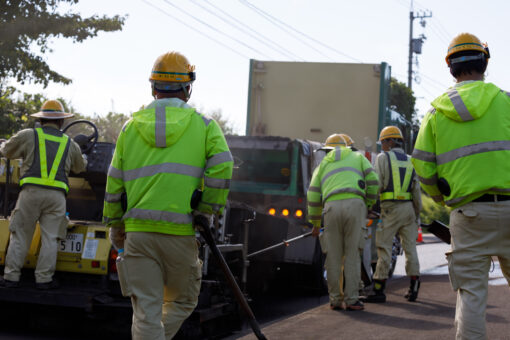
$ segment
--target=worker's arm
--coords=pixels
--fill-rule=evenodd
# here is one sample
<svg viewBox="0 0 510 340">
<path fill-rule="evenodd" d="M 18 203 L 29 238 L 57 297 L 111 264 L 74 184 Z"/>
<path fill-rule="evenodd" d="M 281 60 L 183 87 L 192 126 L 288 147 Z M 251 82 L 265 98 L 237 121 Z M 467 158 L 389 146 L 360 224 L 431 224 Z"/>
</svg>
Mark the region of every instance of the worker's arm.
<svg viewBox="0 0 510 340">
<path fill-rule="evenodd" d="M 5 158 L 12 159 L 23 158 L 26 156 L 25 143 L 30 139 L 34 139 L 34 134 L 33 129 L 25 129 L 20 131 L 8 140 L 1 145 L 0 152 Z"/>
<path fill-rule="evenodd" d="M 435 111 L 429 111 L 424 118 L 418 134 L 417 139 L 411 160 L 415 169 L 417 175 L 421 184 L 422 189 L 438 203 L 444 204 L 442 195 L 437 187 L 438 179 L 436 160 L 435 128 Z"/>
<path fill-rule="evenodd" d="M 321 226 L 322 208 L 323 210 L 322 201 L 321 191 L 320 170 L 320 164 L 314 171 L 307 193 L 307 208 L 308 212 L 307 214 L 309 222 L 313 224 L 314 228 L 320 228 Z"/>
<path fill-rule="evenodd" d="M 83 156 L 81 152 L 81 150 L 77 143 L 75 142 L 71 139 L 70 142 L 69 150 L 71 161 L 71 171 L 76 174 L 86 171 L 87 161 Z"/>
<path fill-rule="evenodd" d="M 376 203 L 378 196 L 379 184 L 379 180 L 378 176 L 376 172 L 369 161 L 363 156 L 361 156 L 362 164 L 362 170 L 366 186 L 366 204 L 369 210 Z"/>
<path fill-rule="evenodd" d="M 124 130 L 122 130 L 119 135 L 116 145 L 115 151 L 112 160 L 108 173 L 107 179 L 105 196 L 103 214 L 103 221 L 106 225 L 114 227 L 117 226 L 122 225 L 121 219 L 124 213 L 121 199 L 123 194 L 125 194 L 125 187 L 122 174 L 122 161 L 124 150 Z"/>
<path fill-rule="evenodd" d="M 412 185 L 412 195 L 413 199 L 412 200 L 415 213 L 417 220 L 420 216 L 421 208 L 422 208 L 421 193 L 420 185 L 417 176 L 414 176 L 413 182 Z"/>
<path fill-rule="evenodd" d="M 207 125 L 206 138 L 206 157 L 207 159 L 204 172 L 204 185 L 202 197 L 197 207 L 197 211 L 208 214 L 221 214 L 226 203 L 229 190 L 233 167 L 233 159 L 222 131 L 215 120 L 211 119 L 210 123 Z"/>
<path fill-rule="evenodd" d="M 387 185 L 389 180 L 388 175 L 388 171 L 389 167 L 388 162 L 388 157 L 386 153 L 382 152 L 377 155 L 376 161 L 375 159 L 374 170 L 376 171 L 379 180 L 378 193 L 382 192 L 382 191 Z"/>
</svg>

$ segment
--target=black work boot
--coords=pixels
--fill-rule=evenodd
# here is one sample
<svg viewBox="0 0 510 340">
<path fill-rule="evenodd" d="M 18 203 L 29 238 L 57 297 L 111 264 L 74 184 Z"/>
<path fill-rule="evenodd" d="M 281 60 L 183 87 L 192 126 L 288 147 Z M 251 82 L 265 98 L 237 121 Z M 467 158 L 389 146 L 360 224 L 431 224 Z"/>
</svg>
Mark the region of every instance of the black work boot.
<svg viewBox="0 0 510 340">
<path fill-rule="evenodd" d="M 386 280 L 374 280 L 374 283 L 373 294 L 368 295 L 365 300 L 365 302 L 370 303 L 385 303 L 386 301 L 386 295 L 384 294 L 385 284 Z"/>
<path fill-rule="evenodd" d="M 409 289 L 405 297 L 408 301 L 414 302 L 417 299 L 420 286 L 420 283 L 419 276 L 411 276 L 410 285 Z"/>
</svg>

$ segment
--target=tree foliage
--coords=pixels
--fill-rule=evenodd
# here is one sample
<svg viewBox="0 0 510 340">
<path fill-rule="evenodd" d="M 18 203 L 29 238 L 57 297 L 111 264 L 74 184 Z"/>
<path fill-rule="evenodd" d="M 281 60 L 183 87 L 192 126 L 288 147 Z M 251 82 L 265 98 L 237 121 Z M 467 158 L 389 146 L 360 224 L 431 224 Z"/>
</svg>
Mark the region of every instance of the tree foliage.
<svg viewBox="0 0 510 340">
<path fill-rule="evenodd" d="M 50 81 L 58 83 L 69 84 L 71 80 L 55 71 L 45 62 L 42 56 L 37 54 L 37 50 L 42 54 L 50 52 L 49 43 L 51 38 L 57 37 L 72 38 L 74 42 L 81 42 L 88 38 L 97 36 L 99 31 L 114 31 L 121 30 L 125 17 L 115 16 L 110 18 L 105 16 L 95 16 L 83 18 L 78 14 L 69 12 L 64 14 L 58 13 L 58 4 L 63 3 L 76 4 L 80 0 L 5 0 L 0 3 L 0 80 L 12 77 L 22 84 L 29 80 L 42 84 L 46 87 Z"/>
<path fill-rule="evenodd" d="M 17 91 L 14 87 L 8 87 L 0 98 L 0 138 L 8 138 L 20 130 L 34 125 L 34 120 L 29 119 L 29 114 L 38 112 L 45 99 L 42 95 L 38 94 L 33 95 L 24 93 L 22 94 Z"/>
<path fill-rule="evenodd" d="M 408 121 L 413 122 L 413 117 L 414 119 L 416 114 L 415 107 L 416 99 L 414 95 L 412 90 L 408 88 L 406 84 L 400 82 L 392 77 L 390 85 L 390 107 L 395 107 L 395 111 L 401 113 Z"/>
</svg>

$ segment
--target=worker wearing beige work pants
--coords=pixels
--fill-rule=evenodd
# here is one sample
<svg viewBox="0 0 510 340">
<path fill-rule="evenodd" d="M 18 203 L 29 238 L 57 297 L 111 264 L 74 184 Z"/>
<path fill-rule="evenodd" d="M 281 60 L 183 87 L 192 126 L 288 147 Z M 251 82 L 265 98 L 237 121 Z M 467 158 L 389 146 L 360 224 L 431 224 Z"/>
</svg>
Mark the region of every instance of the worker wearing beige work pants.
<svg viewBox="0 0 510 340">
<path fill-rule="evenodd" d="M 202 262 L 198 257 L 198 249 L 195 236 L 181 236 L 150 232 L 127 232 L 124 255 L 125 273 L 122 273 L 126 279 L 127 287 L 122 287 L 124 291 L 130 291 L 133 310 L 132 339 L 137 340 L 168 340 L 173 338 L 186 318 L 192 313 L 198 302 L 198 296 L 200 291 Z"/>
<path fill-rule="evenodd" d="M 452 239 L 452 249 L 447 255 L 450 278 L 452 288 L 457 291 L 457 303 L 455 319 L 455 324 L 457 328 L 457 334 L 456 339 L 486 339 L 485 319 L 488 290 L 488 275 L 491 265 L 492 256 L 497 256 L 502 271 L 510 286 L 510 200 L 500 202 L 476 202 L 466 204 L 452 211 L 450 217 L 450 228 Z"/>
<path fill-rule="evenodd" d="M 366 211 L 366 206 L 362 199 L 353 198 L 349 199 L 330 201 L 325 203 L 324 212 L 324 233 L 322 242 L 325 244 L 326 252 L 325 268 L 327 272 L 327 279 L 330 302 L 331 306 L 339 306 L 344 302 L 348 305 L 355 303 L 359 299 L 360 265 L 360 254 L 359 249 L 361 233 L 365 223 Z M 345 289 L 340 284 L 340 280 L 342 273 L 342 265 L 343 263 L 345 282 Z"/>
<path fill-rule="evenodd" d="M 11 233 L 9 246 L 7 252 L 3 279 L 16 282 L 20 280 L 21 270 L 24 264 L 26 256 L 32 240 L 37 221 L 39 221 L 41 233 L 41 247 L 39 253 L 35 271 L 35 277 L 36 283 L 46 283 L 51 282 L 55 271 L 58 246 L 58 238 L 65 237 L 65 228 L 62 228 L 64 222 L 67 222 L 65 215 L 65 210 L 66 206 L 65 195 L 63 191 L 51 189 L 31 185 L 27 185 L 22 188 L 14 210 L 11 215 L 9 229 Z"/>
<path fill-rule="evenodd" d="M 419 262 L 416 247 L 416 242 L 418 231 L 414 209 L 411 201 L 405 202 L 383 202 L 381 205 L 381 214 L 382 222 L 377 226 L 376 233 L 376 242 L 378 259 L 374 279 L 381 280 L 387 280 L 390 267 L 393 241 L 394 236 L 398 233 L 405 253 L 406 259 L 405 267 L 407 276 L 419 276 Z"/>
</svg>

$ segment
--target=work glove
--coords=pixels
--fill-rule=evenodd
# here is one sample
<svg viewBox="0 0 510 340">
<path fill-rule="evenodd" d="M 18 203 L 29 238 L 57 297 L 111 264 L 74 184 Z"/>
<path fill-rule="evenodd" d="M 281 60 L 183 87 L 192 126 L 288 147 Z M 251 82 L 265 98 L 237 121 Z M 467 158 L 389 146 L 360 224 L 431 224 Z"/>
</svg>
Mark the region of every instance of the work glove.
<svg viewBox="0 0 510 340">
<path fill-rule="evenodd" d="M 115 225 L 110 228 L 110 232 L 109 236 L 111 243 L 114 247 L 116 250 L 123 249 L 124 247 L 124 242 L 126 238 L 126 236 L 125 229 L 123 225 Z"/>
<path fill-rule="evenodd" d="M 213 215 L 211 214 L 206 213 L 198 211 L 199 210 L 193 210 L 192 214 L 193 218 L 193 222 L 195 226 L 200 220 L 200 223 L 206 223 L 209 227 L 212 225 L 213 221 Z"/>
</svg>

